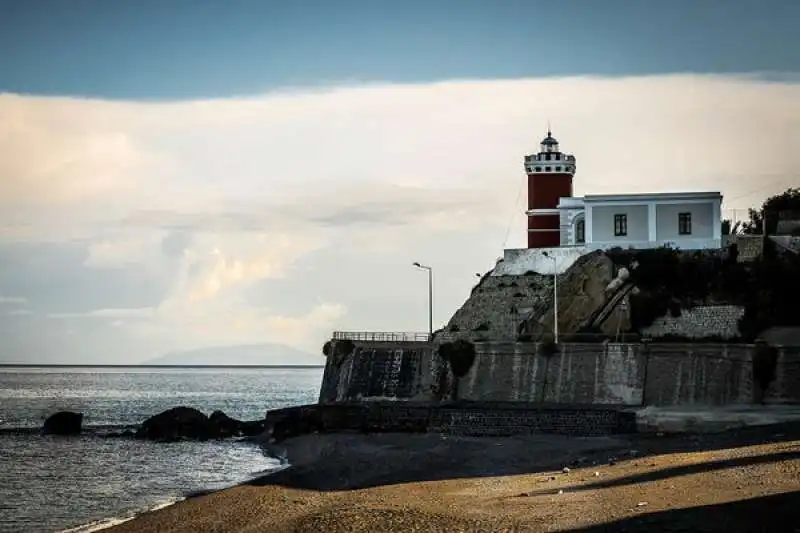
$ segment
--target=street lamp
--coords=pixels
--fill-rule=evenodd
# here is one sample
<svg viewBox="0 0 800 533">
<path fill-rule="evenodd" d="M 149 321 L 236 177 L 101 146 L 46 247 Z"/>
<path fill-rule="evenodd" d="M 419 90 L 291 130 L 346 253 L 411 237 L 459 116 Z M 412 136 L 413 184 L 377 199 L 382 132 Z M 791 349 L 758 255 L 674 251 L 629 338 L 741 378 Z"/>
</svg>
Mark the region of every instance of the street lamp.
<svg viewBox="0 0 800 533">
<path fill-rule="evenodd" d="M 558 276 L 557 267 L 557 259 L 549 254 L 546 250 L 541 253 L 545 257 L 553 261 L 553 272 L 554 294 L 554 340 L 557 345 L 559 341 L 558 316 L 558 293 L 557 274 Z"/>
<path fill-rule="evenodd" d="M 433 330 L 433 307 L 432 274 L 432 267 L 423 265 L 418 262 L 414 262 L 413 266 L 428 272 L 429 289 L 428 293 L 429 313 L 429 340 L 433 339 L 432 338 Z"/>
</svg>

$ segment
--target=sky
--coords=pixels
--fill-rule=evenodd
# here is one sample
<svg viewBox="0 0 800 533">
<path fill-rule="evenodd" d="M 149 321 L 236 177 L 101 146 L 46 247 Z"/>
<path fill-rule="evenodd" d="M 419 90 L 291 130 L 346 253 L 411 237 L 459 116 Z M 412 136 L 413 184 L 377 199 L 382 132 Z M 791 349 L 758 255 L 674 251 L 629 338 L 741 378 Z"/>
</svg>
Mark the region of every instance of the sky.
<svg viewBox="0 0 800 533">
<path fill-rule="evenodd" d="M 201 1 L 6 0 L 0 4 L 0 304 L 0 362 L 115 364 L 135 363 L 175 350 L 266 342 L 281 343 L 317 354 L 333 330 L 424 331 L 427 327 L 427 277 L 411 265 L 415 260 L 434 267 L 434 327 L 442 326 L 505 249 L 525 246 L 523 155 L 536 151 L 550 121 L 563 150 L 576 156 L 575 194 L 699 190 L 721 190 L 726 216 L 745 217 L 746 209 L 800 182 L 800 81 L 799 2 L 772 0 L 758 5 L 736 0 L 650 2 L 595 0 L 530 1 Z"/>
</svg>

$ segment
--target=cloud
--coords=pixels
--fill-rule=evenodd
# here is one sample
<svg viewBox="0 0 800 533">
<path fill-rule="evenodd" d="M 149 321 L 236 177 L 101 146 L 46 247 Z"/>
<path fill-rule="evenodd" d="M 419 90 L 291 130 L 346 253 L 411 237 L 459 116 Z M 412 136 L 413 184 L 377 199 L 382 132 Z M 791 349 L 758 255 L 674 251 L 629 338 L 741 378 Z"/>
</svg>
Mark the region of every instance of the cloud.
<svg viewBox="0 0 800 533">
<path fill-rule="evenodd" d="M 27 302 L 27 299 L 23 297 L 8 296 L 4 296 L 0 295 L 0 304 L 23 304 Z"/>
<path fill-rule="evenodd" d="M 745 217 L 747 208 L 794 184 L 800 159 L 800 83 L 767 81 L 754 76 L 672 75 L 624 78 L 587 77 L 477 81 L 463 80 L 411 85 L 376 84 L 320 90 L 291 90 L 243 98 L 153 103 L 0 95 L 0 224 L 0 294 L 24 294 L 32 315 L 15 315 L 13 324 L 0 321 L 0 333 L 14 332 L 9 348 L 28 353 L 85 353 L 85 344 L 97 345 L 96 353 L 133 358 L 165 351 L 226 343 L 283 342 L 315 351 L 331 329 L 426 329 L 427 321 L 426 285 L 409 264 L 417 260 L 434 265 L 436 323 L 446 320 L 467 295 L 476 273 L 488 270 L 505 247 L 525 246 L 523 155 L 536 151 L 549 119 L 563 150 L 577 155 L 575 194 L 680 190 L 722 190 L 728 208 Z M 24 336 L 43 328 L 42 316 L 53 330 L 33 341 Z"/>
</svg>

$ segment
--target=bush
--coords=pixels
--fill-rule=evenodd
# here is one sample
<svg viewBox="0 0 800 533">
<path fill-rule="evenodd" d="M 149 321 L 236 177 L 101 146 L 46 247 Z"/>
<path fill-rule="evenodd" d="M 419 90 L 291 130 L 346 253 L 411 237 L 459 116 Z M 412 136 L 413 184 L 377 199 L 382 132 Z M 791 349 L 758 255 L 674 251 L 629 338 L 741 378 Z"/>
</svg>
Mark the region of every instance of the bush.
<svg viewBox="0 0 800 533">
<path fill-rule="evenodd" d="M 343 357 L 352 353 L 355 349 L 355 344 L 352 340 L 348 339 L 344 339 L 335 342 L 335 354 L 340 357 Z"/>
<path fill-rule="evenodd" d="M 474 362 L 476 353 L 474 343 L 461 339 L 453 342 L 448 342 L 444 343 L 439 346 L 439 355 L 449 364 L 454 376 L 458 378 L 462 377 L 468 373 Z"/>
<path fill-rule="evenodd" d="M 489 329 L 489 324 L 485 322 L 481 323 L 472 330 L 476 332 L 479 331 L 488 331 Z"/>
<path fill-rule="evenodd" d="M 548 358 L 552 356 L 556 353 L 558 349 L 557 345 L 552 337 L 544 337 L 540 342 L 540 354 Z"/>
<path fill-rule="evenodd" d="M 452 332 L 458 332 L 460 331 L 460 327 L 456 324 L 453 324 L 449 327 L 449 331 Z"/>
<path fill-rule="evenodd" d="M 777 349 L 763 342 L 756 343 L 754 354 L 752 360 L 753 378 L 759 388 L 757 396 L 759 403 L 763 403 L 763 395 L 775 378 L 778 355 Z"/>
</svg>

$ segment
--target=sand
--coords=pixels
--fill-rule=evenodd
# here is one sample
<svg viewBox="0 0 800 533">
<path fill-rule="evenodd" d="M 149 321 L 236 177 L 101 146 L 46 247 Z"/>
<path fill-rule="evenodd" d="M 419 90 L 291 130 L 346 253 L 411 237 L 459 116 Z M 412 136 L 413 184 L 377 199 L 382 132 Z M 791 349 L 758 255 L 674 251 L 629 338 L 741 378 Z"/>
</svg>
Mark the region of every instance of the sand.
<svg viewBox="0 0 800 533">
<path fill-rule="evenodd" d="M 338 435 L 310 436 L 290 441 L 289 458 L 297 465 L 252 483 L 190 499 L 109 529 L 110 533 L 293 532 L 362 532 L 630 531 L 773 531 L 800 532 L 800 423 L 699 436 L 592 438 L 538 437 L 516 438 L 446 438 L 436 435 Z"/>
</svg>

